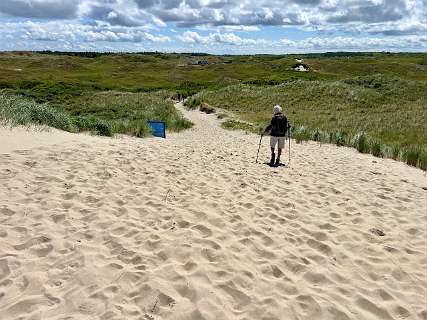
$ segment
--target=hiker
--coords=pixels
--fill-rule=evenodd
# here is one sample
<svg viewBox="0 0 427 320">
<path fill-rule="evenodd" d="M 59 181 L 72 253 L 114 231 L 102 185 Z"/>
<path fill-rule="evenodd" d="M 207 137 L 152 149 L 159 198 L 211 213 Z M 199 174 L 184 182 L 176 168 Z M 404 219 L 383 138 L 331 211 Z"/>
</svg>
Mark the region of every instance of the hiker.
<svg viewBox="0 0 427 320">
<path fill-rule="evenodd" d="M 270 166 L 280 166 L 280 157 L 285 144 L 285 138 L 287 131 L 289 127 L 288 121 L 286 117 L 282 112 L 282 109 L 280 105 L 276 105 L 273 109 L 273 117 L 270 123 L 264 131 L 264 134 L 270 132 L 270 137 L 271 155 Z M 275 147 L 277 143 L 278 145 L 277 159 L 275 156 Z"/>
</svg>

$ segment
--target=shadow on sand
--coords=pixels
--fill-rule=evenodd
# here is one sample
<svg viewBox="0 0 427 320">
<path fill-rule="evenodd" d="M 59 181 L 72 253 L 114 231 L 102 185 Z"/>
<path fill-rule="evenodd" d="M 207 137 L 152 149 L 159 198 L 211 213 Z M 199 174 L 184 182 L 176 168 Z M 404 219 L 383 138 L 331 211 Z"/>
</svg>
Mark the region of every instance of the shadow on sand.
<svg viewBox="0 0 427 320">
<path fill-rule="evenodd" d="M 265 162 L 262 164 L 268 165 L 268 166 L 273 168 L 282 167 L 287 167 L 286 164 L 282 163 L 280 163 L 277 165 L 271 165 L 270 162 Z"/>
</svg>

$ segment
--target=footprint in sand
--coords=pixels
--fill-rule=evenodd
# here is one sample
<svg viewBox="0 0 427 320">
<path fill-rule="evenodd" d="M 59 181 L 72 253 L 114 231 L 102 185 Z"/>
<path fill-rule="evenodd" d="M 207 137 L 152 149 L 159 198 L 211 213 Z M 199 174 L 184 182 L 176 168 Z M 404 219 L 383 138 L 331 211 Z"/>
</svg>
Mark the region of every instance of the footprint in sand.
<svg viewBox="0 0 427 320">
<path fill-rule="evenodd" d="M 317 319 L 321 313 L 321 308 L 319 304 L 312 296 L 306 295 L 300 295 L 296 297 L 296 304 L 300 310 L 300 312 L 304 317 L 304 319 Z"/>
<path fill-rule="evenodd" d="M 191 228 L 194 229 L 200 232 L 201 233 L 203 238 L 206 238 L 212 236 L 212 231 L 208 228 L 205 226 L 201 225 L 197 225 Z"/>
<path fill-rule="evenodd" d="M 424 310 L 419 313 L 419 318 L 423 320 L 427 320 L 427 309 Z"/>
<path fill-rule="evenodd" d="M 47 255 L 53 250 L 53 246 L 49 243 L 51 239 L 45 236 L 41 236 L 39 237 L 33 238 L 24 243 L 19 245 L 15 245 L 14 248 L 17 250 L 23 250 L 32 248 L 30 252 L 34 252 L 37 256 L 41 257 L 45 257 Z"/>
<path fill-rule="evenodd" d="M 238 290 L 235 286 L 233 282 L 229 282 L 229 283 L 222 285 L 218 287 L 222 289 L 230 296 L 231 296 L 235 303 L 235 308 L 237 309 L 241 309 L 251 303 L 251 298 L 242 291 Z"/>
<path fill-rule="evenodd" d="M 9 266 L 8 261 L 7 259 L 4 259 L 0 260 L 0 280 L 4 279 L 5 278 L 10 275 L 10 270 Z"/>
<path fill-rule="evenodd" d="M 17 213 L 13 210 L 7 207 L 3 207 L 1 208 L 0 209 L 0 214 L 10 217 L 14 215 L 15 214 Z"/>
<path fill-rule="evenodd" d="M 332 253 L 332 249 L 327 245 L 319 241 L 313 239 L 309 239 L 307 242 L 308 245 L 312 248 L 324 254 L 329 255 Z"/>
<path fill-rule="evenodd" d="M 369 300 L 363 297 L 359 297 L 356 301 L 356 305 L 358 306 L 363 310 L 371 314 L 379 319 L 390 320 L 394 319 L 393 318 L 389 313 L 388 311 L 380 307 Z"/>
</svg>

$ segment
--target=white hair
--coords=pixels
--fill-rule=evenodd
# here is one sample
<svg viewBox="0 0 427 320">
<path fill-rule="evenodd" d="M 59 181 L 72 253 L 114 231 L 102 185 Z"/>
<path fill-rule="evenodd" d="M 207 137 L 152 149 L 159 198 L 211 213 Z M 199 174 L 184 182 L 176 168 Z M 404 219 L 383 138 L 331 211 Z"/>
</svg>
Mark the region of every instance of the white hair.
<svg viewBox="0 0 427 320">
<path fill-rule="evenodd" d="M 275 105 L 273 109 L 274 114 L 282 113 L 282 107 L 279 105 Z"/>
</svg>

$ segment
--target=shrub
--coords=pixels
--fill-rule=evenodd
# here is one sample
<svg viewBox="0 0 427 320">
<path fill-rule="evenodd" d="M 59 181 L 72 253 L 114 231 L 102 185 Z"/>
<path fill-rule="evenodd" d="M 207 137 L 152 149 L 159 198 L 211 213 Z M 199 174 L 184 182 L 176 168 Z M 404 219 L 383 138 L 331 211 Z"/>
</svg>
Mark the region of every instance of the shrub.
<svg viewBox="0 0 427 320">
<path fill-rule="evenodd" d="M 311 140 L 316 141 L 321 141 L 321 132 L 317 129 L 316 129 L 312 132 L 311 139 Z"/>
<path fill-rule="evenodd" d="M 98 135 L 105 136 L 112 136 L 114 131 L 113 126 L 109 123 L 103 120 L 93 117 L 89 117 L 79 116 L 74 119 L 74 123 L 76 127 L 77 127 L 79 131 L 89 131 Z"/>
<path fill-rule="evenodd" d="M 174 130 L 178 132 L 192 127 L 192 122 L 187 119 L 186 119 L 182 117 L 175 119 L 173 122 L 173 126 Z"/>
<path fill-rule="evenodd" d="M 186 100 L 184 104 L 188 109 L 193 110 L 197 109 L 198 108 L 202 105 L 202 99 L 196 96 L 192 96 Z"/>
<path fill-rule="evenodd" d="M 347 144 L 347 134 L 341 131 L 335 131 L 330 134 L 330 142 L 339 146 L 343 146 Z"/>
<path fill-rule="evenodd" d="M 352 145 L 360 152 L 363 153 L 369 153 L 370 151 L 370 146 L 369 144 L 367 135 L 363 132 L 359 132 L 361 133 L 358 133 L 354 136 Z"/>
<path fill-rule="evenodd" d="M 416 166 L 418 165 L 420 157 L 421 157 L 421 152 L 420 148 L 414 147 L 408 147 L 403 150 L 402 160 L 404 161 L 409 165 L 417 167 Z"/>
<path fill-rule="evenodd" d="M 399 145 L 396 145 L 396 144 L 391 147 L 390 156 L 392 159 L 397 160 L 400 158 L 401 148 L 401 147 L 397 146 Z"/>
<path fill-rule="evenodd" d="M 94 126 L 94 132 L 99 135 L 104 136 L 109 136 L 109 137 L 113 136 L 112 128 L 111 127 L 107 122 L 101 120 L 97 120 Z"/>
<path fill-rule="evenodd" d="M 420 154 L 419 159 L 419 165 L 420 169 L 425 170 L 423 171 L 427 171 L 427 152 L 425 151 L 424 151 Z"/>
<path fill-rule="evenodd" d="M 199 109 L 199 110 L 208 114 L 215 113 L 215 109 L 209 105 L 205 103 L 202 103 Z"/>
<path fill-rule="evenodd" d="M 147 136 L 152 133 L 151 132 L 151 131 L 146 122 L 147 121 L 137 121 L 132 124 L 131 129 L 129 133 L 137 137 L 142 137 Z"/>
<path fill-rule="evenodd" d="M 296 126 L 298 127 L 293 127 L 291 133 L 292 131 L 292 137 L 297 141 L 295 142 L 299 143 L 303 141 L 309 140 L 311 139 L 311 135 L 310 130 L 303 126 Z"/>
<path fill-rule="evenodd" d="M 370 142 L 370 150 L 372 154 L 373 155 L 377 157 L 383 157 L 384 154 L 382 149 L 382 145 L 379 141 L 371 139 Z"/>
</svg>

